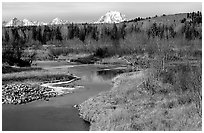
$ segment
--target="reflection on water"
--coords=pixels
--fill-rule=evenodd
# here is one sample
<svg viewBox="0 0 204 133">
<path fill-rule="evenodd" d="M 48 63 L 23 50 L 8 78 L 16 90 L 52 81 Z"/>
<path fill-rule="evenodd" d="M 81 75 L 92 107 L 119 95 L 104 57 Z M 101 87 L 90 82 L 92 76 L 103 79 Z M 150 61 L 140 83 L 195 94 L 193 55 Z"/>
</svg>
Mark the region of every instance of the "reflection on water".
<svg viewBox="0 0 204 133">
<path fill-rule="evenodd" d="M 88 73 L 85 73 L 82 75 L 81 76 L 82 81 L 90 82 L 95 83 L 103 83 L 109 81 L 119 74 L 123 73 L 125 71 L 116 69 L 111 69 L 109 70 L 102 70 L 94 71 L 90 73 L 86 74 Z"/>
<path fill-rule="evenodd" d="M 103 70 L 97 71 L 97 76 L 102 78 L 104 80 L 109 80 L 113 78 L 119 74 L 123 73 L 125 71 L 121 70 L 115 69 L 110 70 L 112 69 L 108 70 Z"/>
<path fill-rule="evenodd" d="M 60 97 L 52 98 L 49 102 L 43 101 L 38 101 L 27 104 L 20 106 L 16 105 L 3 105 L 2 114 L 2 122 L 3 130 L 10 130 L 17 131 L 21 130 L 34 131 L 44 131 L 42 130 L 51 131 L 55 131 L 59 130 L 62 131 L 85 130 L 89 130 L 89 124 L 79 118 L 78 111 L 72 106 L 81 103 L 87 99 L 103 91 L 110 89 L 111 85 L 110 81 L 114 77 L 123 72 L 120 70 L 102 70 L 98 68 L 98 66 L 91 65 L 87 66 L 70 67 L 68 68 L 64 67 L 60 70 L 67 72 L 67 68 L 70 73 L 82 78 L 82 79 L 72 83 L 73 86 L 78 85 L 84 86 L 86 89 L 78 89 L 78 92 Z M 59 69 L 53 68 L 53 71 L 59 71 Z"/>
</svg>

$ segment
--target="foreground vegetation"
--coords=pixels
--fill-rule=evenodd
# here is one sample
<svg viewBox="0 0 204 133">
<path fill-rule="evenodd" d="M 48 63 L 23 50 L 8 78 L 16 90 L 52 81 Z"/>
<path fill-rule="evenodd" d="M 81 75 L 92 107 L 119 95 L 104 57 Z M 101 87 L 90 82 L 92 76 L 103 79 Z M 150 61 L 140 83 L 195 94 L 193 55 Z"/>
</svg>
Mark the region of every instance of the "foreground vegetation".
<svg viewBox="0 0 204 133">
<path fill-rule="evenodd" d="M 186 77 L 178 77 L 177 74 L 181 72 L 176 72 L 176 75 L 172 74 L 175 83 L 171 84 L 167 82 L 165 83 L 160 80 L 156 80 L 155 73 L 152 69 L 148 69 L 143 71 L 127 73 L 120 75 L 114 79 L 114 87 L 109 91 L 101 93 L 93 97 L 79 105 L 79 108 L 81 117 L 87 121 L 91 122 L 90 130 L 111 130 L 118 131 L 116 130 L 129 131 L 166 131 L 191 131 L 202 130 L 202 117 L 201 112 L 202 106 L 201 99 L 199 99 L 201 95 L 201 75 L 200 70 L 198 73 L 190 74 Z M 165 75 L 163 79 L 167 80 L 169 75 Z M 197 78 L 197 74 L 199 74 Z M 182 87 L 186 87 L 185 89 Z"/>
</svg>

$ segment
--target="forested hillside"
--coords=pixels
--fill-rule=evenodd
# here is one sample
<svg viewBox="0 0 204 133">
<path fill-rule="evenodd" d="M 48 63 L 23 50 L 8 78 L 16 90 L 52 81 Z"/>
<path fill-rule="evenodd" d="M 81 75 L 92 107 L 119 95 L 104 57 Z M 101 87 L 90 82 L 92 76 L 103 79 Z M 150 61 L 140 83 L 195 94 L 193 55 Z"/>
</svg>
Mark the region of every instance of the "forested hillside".
<svg viewBox="0 0 204 133">
<path fill-rule="evenodd" d="M 60 54 L 65 56 L 70 53 L 100 53 L 100 56 L 109 56 L 117 54 L 121 55 L 133 53 L 137 52 L 153 54 L 159 48 L 154 46 L 156 45 L 159 46 L 158 43 L 163 43 L 162 45 L 168 44 L 175 49 L 181 47 L 188 46 L 192 46 L 201 49 L 202 29 L 202 16 L 201 12 L 186 13 L 173 15 L 167 15 L 157 16 L 150 18 L 137 18 L 132 20 L 117 24 L 90 24 L 86 23 L 78 24 L 55 25 L 14 27 L 3 27 L 2 34 L 3 62 L 6 62 L 11 65 L 17 64 L 18 65 L 22 64 L 21 62 L 27 61 L 31 63 L 34 58 L 38 58 L 42 59 L 41 53 L 47 53 L 47 55 L 42 57 L 45 59 L 52 59 L 57 58 Z"/>
</svg>

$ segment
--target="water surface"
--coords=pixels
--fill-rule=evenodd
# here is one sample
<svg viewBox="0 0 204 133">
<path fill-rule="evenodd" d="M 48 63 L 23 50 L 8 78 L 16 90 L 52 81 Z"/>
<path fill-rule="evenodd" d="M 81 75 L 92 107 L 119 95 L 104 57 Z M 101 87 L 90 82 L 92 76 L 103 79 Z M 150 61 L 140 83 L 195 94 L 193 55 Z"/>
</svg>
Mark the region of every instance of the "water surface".
<svg viewBox="0 0 204 133">
<path fill-rule="evenodd" d="M 43 101 L 41 100 L 22 105 L 2 105 L 2 127 L 3 131 L 85 131 L 89 130 L 89 123 L 85 122 L 83 119 L 79 118 L 78 110 L 72 107 L 76 104 L 79 104 L 91 97 L 103 91 L 107 91 L 112 87 L 111 80 L 117 74 L 113 71 L 108 71 L 104 72 L 100 70 L 102 70 L 102 66 L 94 65 L 85 65 L 83 66 L 67 67 L 67 69 L 64 65 L 61 69 L 65 69 L 77 76 L 82 78 L 81 79 L 73 83 L 77 85 L 84 86 L 84 88 L 78 89 L 74 91 L 74 93 L 58 97 L 52 98 L 48 101 Z M 60 67 L 55 67 L 58 65 L 54 65 L 52 69 L 56 71 L 60 69 Z"/>
</svg>

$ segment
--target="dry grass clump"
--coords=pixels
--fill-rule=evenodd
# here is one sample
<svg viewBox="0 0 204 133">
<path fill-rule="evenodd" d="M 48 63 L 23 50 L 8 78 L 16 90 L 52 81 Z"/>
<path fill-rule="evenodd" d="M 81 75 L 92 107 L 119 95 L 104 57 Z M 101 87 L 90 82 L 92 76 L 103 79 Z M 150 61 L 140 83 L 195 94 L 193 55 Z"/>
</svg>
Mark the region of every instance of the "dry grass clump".
<svg viewBox="0 0 204 133">
<path fill-rule="evenodd" d="M 114 79 L 115 83 L 113 88 L 108 92 L 103 92 L 81 104 L 79 107 L 82 118 L 83 118 L 91 122 L 90 130 L 111 130 L 118 131 L 116 130 L 129 131 L 155 131 L 153 130 L 162 131 L 179 131 L 181 130 L 186 131 L 190 130 L 193 131 L 202 129 L 202 117 L 199 112 L 196 100 L 192 97 L 190 97 L 196 93 L 190 93 L 190 91 L 186 91 L 181 94 L 176 91 L 176 85 L 168 83 L 163 83 L 155 79 L 152 71 L 150 70 L 139 72 L 134 72 L 127 74 L 127 73 L 120 75 Z"/>
</svg>

